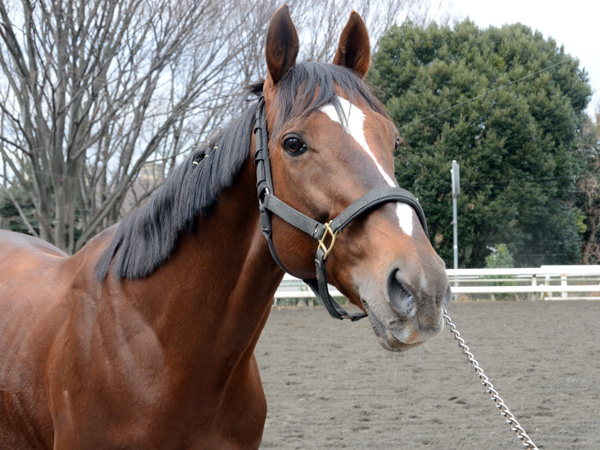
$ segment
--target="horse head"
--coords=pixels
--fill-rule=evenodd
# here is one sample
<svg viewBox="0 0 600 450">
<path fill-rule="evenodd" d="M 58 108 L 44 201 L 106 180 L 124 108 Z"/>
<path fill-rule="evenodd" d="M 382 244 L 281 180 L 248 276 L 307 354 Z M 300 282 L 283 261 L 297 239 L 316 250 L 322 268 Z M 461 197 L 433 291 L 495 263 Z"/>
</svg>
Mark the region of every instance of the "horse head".
<svg viewBox="0 0 600 450">
<path fill-rule="evenodd" d="M 320 223 L 327 223 L 367 193 L 382 188 L 399 188 L 394 174 L 394 154 L 401 141 L 398 131 L 363 81 L 370 62 L 369 38 L 364 21 L 353 11 L 342 33 L 333 64 L 296 63 L 299 41 L 287 7 L 283 6 L 274 15 L 269 25 L 266 46 L 266 61 L 268 72 L 263 88 L 268 134 L 268 146 L 274 194 L 285 204 Z M 397 201 L 382 202 L 354 220 L 338 235 L 328 237 L 327 278 L 354 304 L 366 311 L 381 345 L 388 350 L 399 351 L 421 343 L 440 332 L 443 327 L 442 313 L 451 296 L 444 263 L 431 246 L 416 198 L 414 203 Z M 281 265 L 293 275 L 305 279 L 315 279 L 315 239 L 273 214 L 272 221 L 272 243 Z"/>
</svg>

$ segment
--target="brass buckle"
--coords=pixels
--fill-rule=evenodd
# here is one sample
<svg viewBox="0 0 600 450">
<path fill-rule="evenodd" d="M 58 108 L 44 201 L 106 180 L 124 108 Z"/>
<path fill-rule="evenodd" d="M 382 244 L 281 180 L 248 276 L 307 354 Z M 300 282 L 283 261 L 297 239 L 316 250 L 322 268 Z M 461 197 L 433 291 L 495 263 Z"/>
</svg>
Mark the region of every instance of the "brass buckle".
<svg viewBox="0 0 600 450">
<path fill-rule="evenodd" d="M 325 231 L 322 237 L 319 241 L 319 246 L 324 252 L 323 260 L 326 260 L 329 254 L 332 250 L 335 243 L 338 231 L 333 232 L 331 225 L 331 221 L 324 224 Z M 329 235 L 330 239 L 329 245 L 328 247 L 325 241 Z"/>
</svg>

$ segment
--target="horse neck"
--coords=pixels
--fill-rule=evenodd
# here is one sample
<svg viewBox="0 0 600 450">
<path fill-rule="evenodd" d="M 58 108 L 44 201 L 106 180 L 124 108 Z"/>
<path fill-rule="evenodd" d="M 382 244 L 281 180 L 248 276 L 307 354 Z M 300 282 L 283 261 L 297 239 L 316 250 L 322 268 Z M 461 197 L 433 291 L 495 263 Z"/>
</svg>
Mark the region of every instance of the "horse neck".
<svg viewBox="0 0 600 450">
<path fill-rule="evenodd" d="M 221 195 L 215 208 L 209 217 L 199 219 L 194 233 L 182 236 L 177 249 L 166 264 L 145 280 L 131 282 L 134 287 L 142 291 L 134 296 L 140 299 L 137 307 L 143 308 L 159 339 L 173 349 L 181 360 L 207 362 L 217 348 L 221 359 L 224 355 L 229 364 L 244 358 L 249 360 L 269 313 L 273 296 L 283 275 L 271 257 L 260 228 L 254 164 L 250 159 L 246 164 L 235 185 Z"/>
</svg>

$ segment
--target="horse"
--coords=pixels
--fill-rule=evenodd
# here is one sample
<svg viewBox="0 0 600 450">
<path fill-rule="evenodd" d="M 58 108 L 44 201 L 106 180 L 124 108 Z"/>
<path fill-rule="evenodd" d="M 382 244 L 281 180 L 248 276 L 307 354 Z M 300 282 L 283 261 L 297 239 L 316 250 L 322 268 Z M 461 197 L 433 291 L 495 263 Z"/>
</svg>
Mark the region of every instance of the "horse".
<svg viewBox="0 0 600 450">
<path fill-rule="evenodd" d="M 285 271 L 308 281 L 335 317 L 356 319 L 367 314 L 380 344 L 387 350 L 402 351 L 417 346 L 442 330 L 442 311 L 451 299 L 445 267 L 428 240 L 425 219 L 417 199 L 396 185 L 393 155 L 401 141 L 397 130 L 364 81 L 370 62 L 369 37 L 363 20 L 354 11 L 343 30 L 332 64 L 296 61 L 300 41 L 286 5 L 276 11 L 268 26 L 265 51 L 266 79 L 249 87 L 247 108 L 212 140 L 181 163 L 148 202 L 90 240 L 81 250 L 71 256 L 36 238 L 1 230 L 0 234 L 0 442 L 3 449 L 84 449 L 259 448 L 266 416 L 266 401 L 253 351 L 270 312 L 272 299 Z M 333 284 L 364 313 L 356 316 L 331 303 L 325 282 Z"/>
</svg>

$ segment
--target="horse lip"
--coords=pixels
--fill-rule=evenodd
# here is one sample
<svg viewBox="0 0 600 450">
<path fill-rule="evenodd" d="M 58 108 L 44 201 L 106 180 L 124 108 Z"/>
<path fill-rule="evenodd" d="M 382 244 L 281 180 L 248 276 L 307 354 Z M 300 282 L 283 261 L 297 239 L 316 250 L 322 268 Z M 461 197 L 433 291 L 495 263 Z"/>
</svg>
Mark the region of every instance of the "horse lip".
<svg viewBox="0 0 600 450">
<path fill-rule="evenodd" d="M 361 301 L 367 312 L 369 319 L 380 344 L 387 350 L 398 352 L 423 344 L 424 340 L 415 341 L 419 334 L 413 331 L 409 340 L 403 339 L 396 335 L 391 328 L 399 323 L 399 319 L 392 319 L 387 321 L 387 327 L 384 323 L 371 309 L 367 300 L 361 297 Z"/>
</svg>

